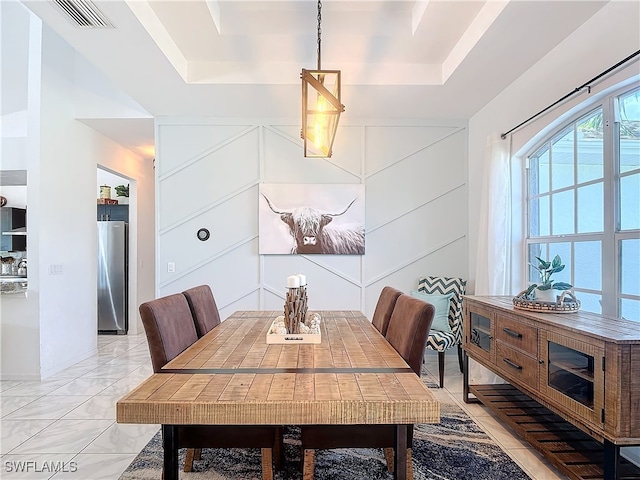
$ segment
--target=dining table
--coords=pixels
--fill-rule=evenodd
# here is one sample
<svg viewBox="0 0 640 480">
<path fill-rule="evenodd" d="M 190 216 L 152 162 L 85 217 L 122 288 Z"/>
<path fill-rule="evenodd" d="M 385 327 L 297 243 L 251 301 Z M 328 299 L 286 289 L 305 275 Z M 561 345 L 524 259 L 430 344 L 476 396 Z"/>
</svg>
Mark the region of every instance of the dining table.
<svg viewBox="0 0 640 480">
<path fill-rule="evenodd" d="M 404 480 L 407 474 L 407 434 L 410 424 L 440 423 L 440 405 L 430 390 L 361 311 L 314 311 L 320 315 L 320 343 L 299 343 L 303 336 L 290 336 L 282 343 L 267 343 L 266 338 L 273 321 L 283 312 L 273 311 L 237 311 L 165 365 L 161 372 L 152 375 L 116 403 L 117 423 L 162 424 L 164 448 L 164 480 L 178 480 L 178 425 L 343 425 L 386 424 L 395 426 L 394 478 Z"/>
</svg>

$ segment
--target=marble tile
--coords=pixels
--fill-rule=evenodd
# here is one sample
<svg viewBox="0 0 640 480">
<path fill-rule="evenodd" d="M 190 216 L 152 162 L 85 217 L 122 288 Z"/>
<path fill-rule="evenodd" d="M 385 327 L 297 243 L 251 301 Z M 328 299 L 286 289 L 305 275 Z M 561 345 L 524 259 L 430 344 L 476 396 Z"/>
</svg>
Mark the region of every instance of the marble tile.
<svg viewBox="0 0 640 480">
<path fill-rule="evenodd" d="M 5 396 L 4 393 L 0 399 L 0 415 L 4 417 L 35 401 L 42 396 L 38 395 L 24 396 Z"/>
<path fill-rule="evenodd" d="M 98 346 L 98 357 L 112 356 L 116 356 L 124 353 L 132 348 L 132 346 L 127 344 L 114 342 L 106 345 Z"/>
<path fill-rule="evenodd" d="M 2 380 L 4 381 L 0 381 L 0 393 L 4 393 L 10 389 L 23 383 L 23 381 L 19 380 Z"/>
<path fill-rule="evenodd" d="M 127 394 L 141 383 L 146 377 L 141 378 L 139 377 L 135 377 L 127 376 L 116 382 L 110 386 L 106 388 L 97 394 L 97 396 L 117 396 L 121 397 Z"/>
<path fill-rule="evenodd" d="M 455 401 L 469 416 L 474 417 L 493 416 L 493 412 L 481 403 L 465 403 L 462 397 L 462 394 L 460 394 L 458 399 L 458 395 L 455 395 Z"/>
<path fill-rule="evenodd" d="M 53 423 L 14 449 L 11 453 L 20 454 L 65 453 L 78 453 L 93 441 L 111 425 L 115 422 L 111 420 L 90 420 L 62 419 Z"/>
<path fill-rule="evenodd" d="M 49 393 L 49 396 L 58 396 L 89 395 L 95 395 L 116 382 L 120 378 L 77 378 Z"/>
<path fill-rule="evenodd" d="M 104 453 L 135 454 L 139 453 L 142 449 L 160 429 L 160 425 L 120 424 L 114 423 L 88 446 L 84 449 L 82 453 Z"/>
<path fill-rule="evenodd" d="M 522 439 L 499 419 L 492 416 L 479 416 L 477 417 L 472 417 L 477 424 L 478 424 L 505 450 L 509 450 L 515 448 L 523 448 L 530 447 L 530 444 Z"/>
<path fill-rule="evenodd" d="M 50 478 L 57 472 L 64 470 L 74 470 L 74 465 L 71 460 L 76 454 L 11 454 L 2 456 L 2 468 L 0 477 L 4 480 L 45 480 Z"/>
<path fill-rule="evenodd" d="M 88 365 L 74 365 L 62 371 L 57 373 L 49 378 L 50 380 L 65 379 L 72 379 L 77 377 L 94 369 L 96 365 Z"/>
<path fill-rule="evenodd" d="M 562 474 L 534 449 L 532 448 L 517 448 L 511 449 L 507 452 L 530 477 L 534 480 L 567 480 L 566 476 Z"/>
<path fill-rule="evenodd" d="M 51 419 L 56 420 L 65 415 L 78 406 L 91 398 L 91 396 L 84 396 L 78 395 L 76 396 L 45 396 L 41 397 L 3 417 L 3 421 L 6 419 Z M 9 398 L 20 398 L 18 397 L 6 397 Z"/>
<path fill-rule="evenodd" d="M 0 454 L 6 454 L 34 435 L 53 423 L 56 420 L 3 420 L 1 425 L 0 448 Z"/>
<path fill-rule="evenodd" d="M 64 379 L 38 381 L 26 381 L 12 388 L 5 392 L 1 392 L 3 396 L 29 396 L 38 395 L 40 396 L 45 395 L 69 383 L 73 379 L 66 378 Z"/>
<path fill-rule="evenodd" d="M 133 454 L 90 454 L 80 453 L 71 460 L 75 463 L 77 470 L 73 472 L 58 472 L 52 478 L 52 480 L 117 480 L 124 471 L 137 455 Z"/>
<path fill-rule="evenodd" d="M 82 375 L 81 378 L 106 378 L 121 379 L 141 365 L 138 364 L 130 365 L 129 363 L 115 364 L 117 365 L 105 363 Z"/>
<path fill-rule="evenodd" d="M 151 358 L 148 352 L 141 353 L 137 352 L 132 353 L 128 353 L 124 354 L 106 362 L 106 365 L 120 365 L 122 364 L 136 366 L 142 366 L 146 364 L 151 364 Z"/>
<path fill-rule="evenodd" d="M 92 419 L 115 420 L 116 416 L 116 402 L 122 397 L 118 396 L 94 396 L 71 411 L 62 417 L 64 419 Z"/>
</svg>

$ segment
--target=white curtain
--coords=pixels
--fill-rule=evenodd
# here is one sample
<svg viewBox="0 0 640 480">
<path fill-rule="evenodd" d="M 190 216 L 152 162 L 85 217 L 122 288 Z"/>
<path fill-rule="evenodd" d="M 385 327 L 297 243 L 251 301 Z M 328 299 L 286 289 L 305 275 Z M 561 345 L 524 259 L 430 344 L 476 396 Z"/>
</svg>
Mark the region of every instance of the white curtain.
<svg viewBox="0 0 640 480">
<path fill-rule="evenodd" d="M 511 214 L 512 208 L 510 139 L 501 139 L 499 134 L 492 134 L 487 139 L 485 155 L 480 214 L 478 229 L 478 246 L 476 260 L 475 295 L 507 295 L 511 293 Z M 495 383 L 500 381 L 498 377 L 470 359 L 469 379 L 471 383 Z"/>
</svg>

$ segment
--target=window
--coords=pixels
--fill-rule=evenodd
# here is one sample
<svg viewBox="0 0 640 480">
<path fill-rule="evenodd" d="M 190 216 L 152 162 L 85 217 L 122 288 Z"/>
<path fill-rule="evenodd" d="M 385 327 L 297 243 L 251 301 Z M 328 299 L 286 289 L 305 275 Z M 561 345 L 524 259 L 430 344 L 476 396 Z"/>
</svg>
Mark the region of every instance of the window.
<svg viewBox="0 0 640 480">
<path fill-rule="evenodd" d="M 640 321 L 640 87 L 636 85 L 633 89 L 611 94 L 596 106 L 580 113 L 551 134 L 528 156 L 527 235 L 527 261 L 536 264 L 535 256 L 550 260 L 558 253 L 566 266 L 565 270 L 555 275 L 555 280 L 571 283 L 583 310 Z M 530 282 L 537 282 L 537 272 L 532 268 L 528 268 Z"/>
</svg>

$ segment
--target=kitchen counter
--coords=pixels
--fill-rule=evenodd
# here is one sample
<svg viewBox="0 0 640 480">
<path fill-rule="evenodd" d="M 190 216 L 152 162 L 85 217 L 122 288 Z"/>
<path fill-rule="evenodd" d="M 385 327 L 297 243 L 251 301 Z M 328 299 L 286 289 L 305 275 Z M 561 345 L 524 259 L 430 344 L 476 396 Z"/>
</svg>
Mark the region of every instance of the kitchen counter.
<svg viewBox="0 0 640 480">
<path fill-rule="evenodd" d="M 14 294 L 23 293 L 27 291 L 28 281 L 26 275 L 0 275 L 0 294 Z"/>
</svg>

